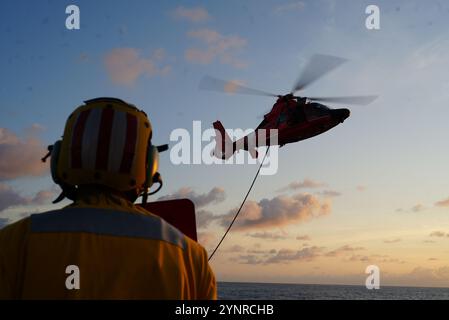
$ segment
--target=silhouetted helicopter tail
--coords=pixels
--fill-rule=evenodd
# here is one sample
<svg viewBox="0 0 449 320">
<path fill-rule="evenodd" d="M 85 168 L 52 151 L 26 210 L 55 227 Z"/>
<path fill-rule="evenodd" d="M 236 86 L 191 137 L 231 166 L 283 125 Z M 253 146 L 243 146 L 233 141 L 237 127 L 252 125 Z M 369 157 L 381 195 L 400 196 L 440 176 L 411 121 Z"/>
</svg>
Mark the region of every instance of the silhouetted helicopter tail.
<svg viewBox="0 0 449 320">
<path fill-rule="evenodd" d="M 221 122 L 217 120 L 217 121 L 213 123 L 213 126 L 216 131 L 216 135 L 215 140 L 216 140 L 216 144 L 214 152 L 214 156 L 215 156 L 222 159 L 227 159 L 231 157 L 235 151 L 235 145 L 228 134 L 227 133 Z"/>
<path fill-rule="evenodd" d="M 216 131 L 216 137 L 215 135 L 216 145 L 213 154 L 215 157 L 220 158 L 225 160 L 230 158 L 235 152 L 241 149 L 245 150 L 249 152 L 252 158 L 258 158 L 258 152 L 255 146 L 248 144 L 248 136 L 243 137 L 237 141 L 232 141 L 230 137 L 225 130 L 225 129 L 220 121 L 213 122 L 213 126 Z"/>
</svg>

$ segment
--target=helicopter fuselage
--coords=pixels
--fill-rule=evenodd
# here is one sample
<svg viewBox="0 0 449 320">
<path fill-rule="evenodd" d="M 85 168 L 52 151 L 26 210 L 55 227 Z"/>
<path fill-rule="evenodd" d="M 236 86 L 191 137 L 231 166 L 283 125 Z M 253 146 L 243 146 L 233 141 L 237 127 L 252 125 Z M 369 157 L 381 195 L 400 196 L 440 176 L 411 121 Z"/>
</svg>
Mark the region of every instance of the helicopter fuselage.
<svg viewBox="0 0 449 320">
<path fill-rule="evenodd" d="M 309 103 L 298 102 L 293 99 L 287 102 L 277 102 L 270 113 L 266 115 L 263 121 L 259 125 L 256 130 L 263 129 L 267 130 L 274 129 L 278 129 L 278 144 L 282 145 L 307 139 L 325 132 L 331 129 L 344 121 L 350 114 L 349 109 L 331 109 L 324 105 L 315 102 Z M 258 145 L 264 145 L 259 143 Z"/>
<path fill-rule="evenodd" d="M 350 114 L 349 109 L 332 109 L 322 104 L 314 102 L 308 102 L 304 100 L 287 99 L 280 97 L 269 113 L 265 115 L 263 120 L 257 127 L 254 132 L 237 140 L 232 142 L 232 149 L 229 145 L 231 141 L 226 135 L 222 126 L 218 121 L 214 124 L 215 129 L 219 130 L 222 136 L 227 138 L 222 141 L 223 148 L 227 144 L 227 152 L 223 149 L 220 157 L 226 159 L 231 156 L 234 152 L 242 149 L 250 152 L 254 156 L 258 156 L 255 147 L 271 145 L 278 145 L 282 146 L 286 144 L 301 141 L 321 134 L 333 128 L 344 121 Z M 264 134 L 260 134 L 259 130 L 265 130 Z M 277 132 L 273 132 L 273 129 L 277 129 Z"/>
</svg>

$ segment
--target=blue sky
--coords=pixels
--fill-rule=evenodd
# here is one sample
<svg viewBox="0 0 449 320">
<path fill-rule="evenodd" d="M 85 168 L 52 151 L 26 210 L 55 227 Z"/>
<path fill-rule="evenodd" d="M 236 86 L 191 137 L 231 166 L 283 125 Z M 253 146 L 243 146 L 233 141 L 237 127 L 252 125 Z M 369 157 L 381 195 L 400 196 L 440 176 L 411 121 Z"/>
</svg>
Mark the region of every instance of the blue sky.
<svg viewBox="0 0 449 320">
<path fill-rule="evenodd" d="M 398 261 L 383 262 L 381 269 L 386 271 L 392 284 L 425 285 L 449 285 L 449 277 L 443 272 L 449 265 L 446 238 L 430 235 L 434 231 L 449 232 L 448 208 L 444 202 L 449 196 L 449 153 L 447 149 L 449 82 L 447 77 L 449 40 L 449 5 L 442 1 L 375 1 L 380 9 L 380 30 L 367 30 L 365 9 L 372 1 L 263 1 L 2 1 L 0 13 L 0 30 L 3 45 L 0 54 L 0 126 L 23 140 L 33 126 L 32 136 L 44 147 L 37 160 L 45 153 L 45 146 L 60 138 L 68 114 L 86 99 L 101 96 L 119 97 L 137 105 L 148 113 L 154 126 L 154 143 L 167 143 L 172 129 L 185 128 L 191 132 L 192 120 L 201 120 L 204 129 L 219 118 L 227 128 L 252 128 L 259 123 L 258 117 L 275 103 L 271 98 L 214 93 L 197 89 L 200 79 L 206 75 L 241 81 L 250 86 L 278 93 L 287 93 L 307 59 L 315 53 L 330 54 L 350 60 L 305 91 L 309 95 L 341 95 L 378 94 L 379 98 L 369 106 L 351 108 L 351 117 L 342 125 L 318 137 L 281 148 L 279 156 L 279 170 L 276 175 L 260 177 L 250 197 L 257 204 L 260 200 L 308 193 L 331 206 L 330 213 L 317 219 L 285 221 L 268 229 L 232 232 L 214 266 L 219 279 L 249 281 L 264 279 L 277 264 L 243 263 L 239 256 L 225 253 L 227 247 L 245 243 L 247 252 L 252 245 L 267 250 L 302 250 L 294 240 L 297 234 L 307 235 L 312 239 L 305 248 L 322 248 L 308 261 L 294 260 L 281 266 L 285 273 L 269 280 L 292 282 L 357 283 L 363 276 L 365 261 L 349 262 L 361 246 L 372 263 L 378 263 L 376 256 L 387 256 Z M 160 196 L 180 194 L 179 189 L 189 187 L 193 199 L 219 186 L 225 195 L 224 200 L 211 201 L 204 209 L 215 215 L 225 215 L 239 204 L 257 169 L 255 165 L 223 166 L 190 165 L 172 166 L 168 154 L 162 154 L 161 170 L 166 184 Z M 1 178 L 0 182 L 24 197 L 32 198 L 37 192 L 53 188 L 46 169 L 36 177 L 20 173 L 12 178 Z M 13 221 L 27 213 L 56 207 L 42 202 L 28 200 L 0 211 L 0 216 Z M 117 71 L 114 58 L 130 57 L 143 67 L 125 79 L 114 77 Z M 81 12 L 81 30 L 65 29 L 65 7 L 70 4 L 78 5 Z M 213 223 L 202 230 L 203 244 L 210 250 L 224 229 Z M 351 245 L 353 255 L 334 257 L 343 271 L 333 272 L 329 251 Z M 283 195 L 277 191 L 292 183 L 301 183 L 306 179 L 316 182 L 320 187 L 290 189 Z M 275 243 L 249 236 L 260 232 L 288 235 Z M 332 190 L 340 195 L 325 199 L 320 192 Z M 237 265 L 234 272 L 227 271 L 227 265 Z M 418 272 L 421 278 L 409 275 Z"/>
</svg>

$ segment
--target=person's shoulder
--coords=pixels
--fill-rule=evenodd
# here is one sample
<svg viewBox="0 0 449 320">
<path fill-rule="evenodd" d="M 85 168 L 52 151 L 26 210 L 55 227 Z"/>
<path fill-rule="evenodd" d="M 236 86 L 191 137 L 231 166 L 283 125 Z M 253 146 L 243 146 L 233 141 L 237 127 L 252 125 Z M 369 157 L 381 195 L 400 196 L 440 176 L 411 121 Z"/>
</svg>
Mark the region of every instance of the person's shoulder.
<svg viewBox="0 0 449 320">
<path fill-rule="evenodd" d="M 1 229 L 0 230 L 0 242 L 6 241 L 10 241 L 13 237 L 20 236 L 28 232 L 30 224 L 30 217 L 27 217 L 7 225 Z"/>
<path fill-rule="evenodd" d="M 7 225 L 0 229 L 0 232 L 9 232 L 12 230 L 23 228 L 28 226 L 30 222 L 30 216 L 29 216 Z"/>
<path fill-rule="evenodd" d="M 188 254 L 195 257 L 200 260 L 207 260 L 207 252 L 206 250 L 201 244 L 194 240 L 184 234 L 183 233 L 185 240 L 186 247 L 185 245 L 186 253 Z"/>
<path fill-rule="evenodd" d="M 135 213 L 139 213 L 147 216 L 151 216 L 155 217 L 160 218 L 160 217 L 152 213 L 143 207 L 139 205 L 133 204 L 132 203 L 131 210 Z"/>
<path fill-rule="evenodd" d="M 169 229 L 183 238 L 184 247 L 187 252 L 196 256 L 207 257 L 207 253 L 204 247 L 196 241 L 192 239 L 183 233 L 173 225 L 167 222 L 161 217 L 149 211 L 143 207 L 138 205 L 132 205 L 130 212 L 137 214 L 141 214 L 145 216 L 149 216 L 153 218 L 153 219 L 157 219 L 165 222 L 165 226 Z"/>
<path fill-rule="evenodd" d="M 60 212 L 64 210 L 65 209 L 58 209 L 56 210 L 51 210 L 43 212 L 37 213 L 32 214 L 26 217 L 7 225 L 1 229 L 0 230 L 0 235 L 8 234 L 12 234 L 14 233 L 18 234 L 26 232 L 30 230 L 32 225 L 33 217 L 37 217 L 46 215 L 47 214 L 52 214 Z"/>
</svg>

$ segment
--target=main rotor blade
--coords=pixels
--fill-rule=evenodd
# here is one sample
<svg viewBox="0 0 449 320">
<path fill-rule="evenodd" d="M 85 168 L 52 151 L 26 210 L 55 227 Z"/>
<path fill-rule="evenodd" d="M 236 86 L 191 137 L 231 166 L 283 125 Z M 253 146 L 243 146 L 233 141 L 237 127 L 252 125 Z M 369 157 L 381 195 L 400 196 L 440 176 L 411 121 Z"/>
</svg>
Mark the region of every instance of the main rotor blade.
<svg viewBox="0 0 449 320">
<path fill-rule="evenodd" d="M 307 99 L 314 101 L 321 102 L 326 102 L 344 104 L 363 105 L 367 105 L 369 104 L 378 98 L 378 96 L 376 95 L 368 95 L 366 96 L 351 96 L 329 97 L 308 97 Z"/>
<path fill-rule="evenodd" d="M 346 61 L 348 60 L 343 58 L 328 55 L 316 54 L 311 57 L 300 76 L 293 87 L 292 93 L 303 89 L 318 79 L 331 71 Z"/>
<path fill-rule="evenodd" d="M 220 92 L 231 93 L 254 95 L 268 96 L 277 97 L 277 95 L 267 92 L 260 90 L 247 87 L 240 84 L 235 81 L 229 81 L 223 80 L 209 76 L 206 76 L 201 79 L 199 86 L 200 89 Z"/>
</svg>

